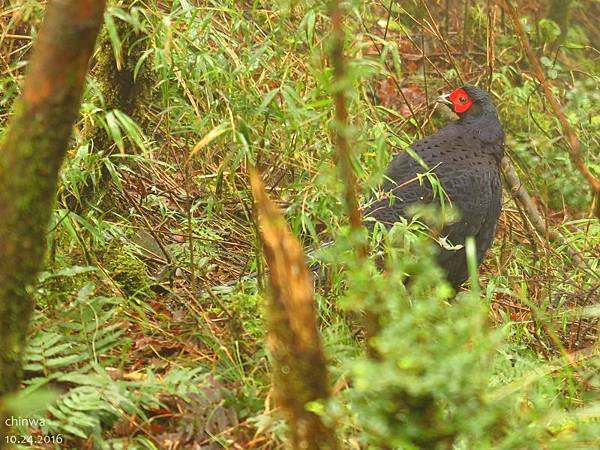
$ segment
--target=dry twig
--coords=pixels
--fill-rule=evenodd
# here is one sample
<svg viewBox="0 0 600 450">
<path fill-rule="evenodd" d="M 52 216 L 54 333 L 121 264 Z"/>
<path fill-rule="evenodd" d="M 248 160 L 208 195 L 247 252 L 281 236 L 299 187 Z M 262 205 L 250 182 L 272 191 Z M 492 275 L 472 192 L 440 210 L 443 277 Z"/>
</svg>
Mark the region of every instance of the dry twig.
<svg viewBox="0 0 600 450">
<path fill-rule="evenodd" d="M 331 0 L 329 8 L 329 12 L 332 22 L 333 29 L 329 59 L 334 71 L 334 88 L 333 93 L 335 108 L 336 151 L 340 173 L 343 180 L 345 191 L 345 201 L 350 220 L 350 228 L 357 233 L 362 227 L 362 216 L 358 206 L 356 181 L 351 162 L 350 144 L 348 138 L 348 118 L 346 106 L 344 89 L 347 78 L 344 50 L 343 14 L 338 0 Z M 379 329 L 379 318 L 373 311 L 365 311 L 365 330 L 368 343 L 370 338 L 376 335 Z M 365 259 L 369 251 L 365 244 L 356 247 L 357 257 Z M 369 344 L 366 348 L 372 357 L 377 357 L 377 351 Z"/>
</svg>

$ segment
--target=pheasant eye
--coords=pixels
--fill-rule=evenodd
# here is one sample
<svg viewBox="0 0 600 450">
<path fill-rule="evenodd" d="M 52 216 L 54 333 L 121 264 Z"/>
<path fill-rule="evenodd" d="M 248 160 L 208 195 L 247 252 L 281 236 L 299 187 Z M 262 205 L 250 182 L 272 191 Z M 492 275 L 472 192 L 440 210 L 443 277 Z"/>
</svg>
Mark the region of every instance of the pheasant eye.
<svg viewBox="0 0 600 450">
<path fill-rule="evenodd" d="M 467 98 L 463 96 L 462 95 L 459 99 L 459 101 L 462 105 L 463 104 L 467 102 Z"/>
</svg>

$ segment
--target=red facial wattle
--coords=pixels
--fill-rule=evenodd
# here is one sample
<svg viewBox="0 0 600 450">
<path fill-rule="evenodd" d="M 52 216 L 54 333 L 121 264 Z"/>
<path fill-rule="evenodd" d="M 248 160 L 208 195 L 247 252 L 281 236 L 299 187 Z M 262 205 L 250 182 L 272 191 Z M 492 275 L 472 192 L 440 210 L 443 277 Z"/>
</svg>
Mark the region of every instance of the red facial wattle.
<svg viewBox="0 0 600 450">
<path fill-rule="evenodd" d="M 471 97 L 467 93 L 464 89 L 458 88 L 449 95 L 448 99 L 452 102 L 454 111 L 457 113 L 463 113 L 469 110 L 469 108 L 473 105 L 473 101 Z"/>
</svg>

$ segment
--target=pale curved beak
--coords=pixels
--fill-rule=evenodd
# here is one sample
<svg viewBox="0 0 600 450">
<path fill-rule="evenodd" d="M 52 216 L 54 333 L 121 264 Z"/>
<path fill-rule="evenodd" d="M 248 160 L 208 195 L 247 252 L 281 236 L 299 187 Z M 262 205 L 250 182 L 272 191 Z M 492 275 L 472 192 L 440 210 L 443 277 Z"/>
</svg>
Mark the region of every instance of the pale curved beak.
<svg viewBox="0 0 600 450">
<path fill-rule="evenodd" d="M 448 106 L 452 106 L 454 104 L 450 101 L 449 96 L 449 94 L 439 96 L 436 100 L 436 102 L 444 104 Z"/>
</svg>

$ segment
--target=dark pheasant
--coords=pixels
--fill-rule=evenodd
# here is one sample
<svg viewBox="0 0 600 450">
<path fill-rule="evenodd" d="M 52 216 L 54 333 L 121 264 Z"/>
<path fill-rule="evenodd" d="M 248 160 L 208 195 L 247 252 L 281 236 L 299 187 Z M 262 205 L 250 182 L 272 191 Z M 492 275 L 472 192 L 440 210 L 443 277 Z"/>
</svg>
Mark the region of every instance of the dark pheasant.
<svg viewBox="0 0 600 450">
<path fill-rule="evenodd" d="M 448 105 L 460 118 L 432 135 L 413 143 L 410 147 L 425 164 L 426 168 L 405 151 L 397 155 L 390 163 L 382 189 L 387 195 L 375 201 L 365 210 L 365 214 L 390 227 L 400 218 L 408 215 L 407 207 L 419 203 L 427 204 L 436 201 L 431 183 L 425 178 L 421 183 L 414 180 L 417 174 L 427 172 L 429 168 L 441 183 L 452 206 L 459 211 L 460 219 L 447 225 L 442 230 L 440 236 L 453 246 L 442 246 L 437 262 L 446 273 L 448 281 L 456 288 L 460 286 L 468 277 L 464 245 L 468 236 L 474 236 L 477 250 L 477 264 L 481 263 L 494 238 L 496 225 L 501 211 L 502 192 L 499 168 L 500 161 L 503 155 L 504 135 L 496 110 L 488 93 L 476 87 L 465 86 L 438 98 L 438 102 Z"/>
</svg>

